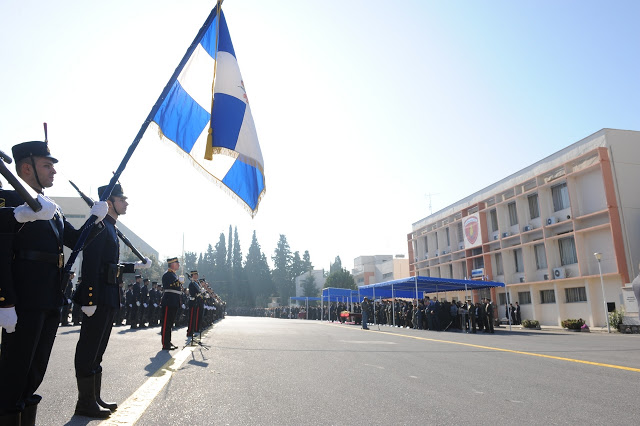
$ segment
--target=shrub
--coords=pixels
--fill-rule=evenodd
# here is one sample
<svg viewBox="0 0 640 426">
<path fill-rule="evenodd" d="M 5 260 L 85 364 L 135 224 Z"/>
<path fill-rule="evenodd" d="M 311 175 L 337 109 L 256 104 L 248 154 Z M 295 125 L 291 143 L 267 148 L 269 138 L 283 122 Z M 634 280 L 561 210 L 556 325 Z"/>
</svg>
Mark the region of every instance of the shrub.
<svg viewBox="0 0 640 426">
<path fill-rule="evenodd" d="M 581 329 L 581 327 L 585 324 L 584 320 L 580 318 L 581 319 L 571 319 L 563 320 L 562 323 L 563 328 L 572 329 Z"/>
<path fill-rule="evenodd" d="M 526 319 L 522 321 L 522 326 L 526 328 L 532 328 L 536 329 L 540 327 L 540 325 L 539 321 L 535 320 L 530 320 Z"/>
<path fill-rule="evenodd" d="M 615 329 L 619 330 L 624 318 L 625 313 L 623 309 L 618 309 L 613 312 L 609 312 L 608 315 L 608 321 L 610 326 Z"/>
</svg>

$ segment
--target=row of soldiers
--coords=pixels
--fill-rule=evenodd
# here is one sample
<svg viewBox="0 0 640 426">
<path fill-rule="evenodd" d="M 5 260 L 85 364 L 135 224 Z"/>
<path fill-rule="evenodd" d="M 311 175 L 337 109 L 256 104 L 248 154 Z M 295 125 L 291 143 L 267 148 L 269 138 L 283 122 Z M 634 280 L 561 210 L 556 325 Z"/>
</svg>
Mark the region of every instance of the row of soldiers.
<svg viewBox="0 0 640 426">
<path fill-rule="evenodd" d="M 156 281 L 152 281 L 137 274 L 135 283 L 128 283 L 126 292 L 123 284 L 120 288 L 120 309 L 114 319 L 114 326 L 128 326 L 132 329 L 161 326 L 161 303 L 163 292 L 162 286 Z M 200 319 L 201 329 L 205 329 L 215 321 L 224 317 L 226 305 L 218 295 L 213 292 L 205 280 L 201 279 L 199 283 L 206 292 L 198 302 L 202 309 Z M 61 326 L 80 325 L 82 321 L 81 305 L 73 302 L 74 295 L 73 282 L 74 276 L 72 272 L 65 290 L 65 296 L 67 303 L 62 309 L 60 322 Z M 183 327 L 188 325 L 190 300 L 187 286 L 182 290 L 181 301 L 175 321 L 175 327 Z M 77 284 L 82 283 L 80 277 Z"/>
</svg>

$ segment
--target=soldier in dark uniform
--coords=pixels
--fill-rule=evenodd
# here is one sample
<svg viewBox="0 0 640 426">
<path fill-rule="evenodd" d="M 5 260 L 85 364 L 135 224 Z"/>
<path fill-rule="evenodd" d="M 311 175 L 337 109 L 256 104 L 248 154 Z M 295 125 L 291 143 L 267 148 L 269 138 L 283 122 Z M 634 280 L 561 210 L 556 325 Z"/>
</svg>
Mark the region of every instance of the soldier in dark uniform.
<svg viewBox="0 0 640 426">
<path fill-rule="evenodd" d="M 187 333 L 187 337 L 192 337 L 194 333 L 198 333 L 200 330 L 200 324 L 201 324 L 199 300 L 201 296 L 202 289 L 199 284 L 197 271 L 191 271 L 190 282 L 188 287 L 189 301 L 189 312 L 188 317 L 189 319 Z"/>
<path fill-rule="evenodd" d="M 82 305 L 83 319 L 75 354 L 75 368 L 78 390 L 78 400 L 76 405 L 75 414 L 96 418 L 106 418 L 117 408 L 117 404 L 104 402 L 100 396 L 102 377 L 102 368 L 101 363 L 107 346 L 114 321 L 120 307 L 120 288 L 123 273 L 132 273 L 137 269 L 149 268 L 152 262 L 148 258 L 143 262 L 119 264 L 119 244 L 116 225 L 118 217 L 126 213 L 128 202 L 120 185 L 115 185 L 108 201 L 108 212 L 103 221 L 104 231 L 86 246 L 84 252 L 82 266 L 83 282 L 76 291 L 75 300 Z M 98 189 L 99 196 L 108 188 L 104 186 Z"/>
<path fill-rule="evenodd" d="M 81 324 L 82 315 L 81 306 L 80 304 L 73 301 L 75 296 L 75 290 L 76 292 L 75 288 L 72 293 L 72 298 L 71 296 L 72 302 L 72 325 L 76 326 Z M 76 284 L 76 289 L 80 284 L 83 278 L 79 277 Z"/>
<path fill-rule="evenodd" d="M 163 350 L 172 350 L 178 348 L 171 341 L 171 331 L 180 302 L 180 297 L 182 293 L 182 283 L 177 277 L 176 272 L 179 268 L 179 262 L 177 257 L 167 259 L 168 269 L 162 277 L 162 281 L 164 292 L 162 300 L 162 322 L 163 320 L 161 335 Z"/>
<path fill-rule="evenodd" d="M 114 321 L 114 326 L 122 326 L 123 322 L 126 317 L 126 311 L 125 306 L 126 300 L 125 295 L 125 291 L 124 289 L 125 285 L 123 282 L 119 287 L 120 307 Z"/>
<path fill-rule="evenodd" d="M 486 298 L 485 297 L 484 303 L 485 301 L 485 310 L 486 314 L 485 319 L 486 317 L 485 328 L 485 332 L 490 333 L 494 333 L 494 311 L 493 306 L 490 299 Z"/>
<path fill-rule="evenodd" d="M 80 234 L 66 220 L 56 204 L 43 195 L 43 190 L 53 185 L 56 159 L 51 156 L 46 142 L 35 141 L 18 144 L 12 148 L 18 176 L 37 192 L 42 209 L 37 213 L 21 201 L 15 191 L 2 191 L 1 198 L 5 206 L 0 214 L 0 231 L 3 235 L 0 244 L 0 283 L 0 325 L 2 329 L 2 349 L 0 357 L 0 424 L 35 425 L 37 406 L 42 397 L 35 394 L 44 377 L 60 319 L 60 313 L 64 298 L 63 268 L 64 264 L 63 245 L 73 248 Z M 106 213 L 106 202 L 97 202 L 90 211 L 101 221 Z"/>
<path fill-rule="evenodd" d="M 133 284 L 129 282 L 127 291 L 125 294 L 125 307 L 127 312 L 126 315 L 126 325 L 132 325 L 133 323 L 132 317 L 133 307 L 135 303 L 135 299 L 133 291 Z"/>
<path fill-rule="evenodd" d="M 61 326 L 70 326 L 69 319 L 69 315 L 71 312 L 72 302 L 71 298 L 73 293 L 73 284 L 72 280 L 76 274 L 73 272 L 71 272 L 68 280 L 64 290 L 64 304 L 61 310 L 60 321 Z"/>
<path fill-rule="evenodd" d="M 142 275 L 135 275 L 135 282 L 133 286 L 133 291 L 134 301 L 131 308 L 131 316 L 130 314 L 131 322 L 131 329 L 137 329 L 139 325 L 139 312 L 141 304 L 140 299 L 140 295 L 142 284 Z"/>
<path fill-rule="evenodd" d="M 139 318 L 138 322 L 139 326 L 143 328 L 147 327 L 146 323 L 149 321 L 148 315 L 149 311 L 149 291 L 148 287 L 149 279 L 144 277 L 142 284 L 140 288 L 140 298 L 139 314 Z"/>
</svg>

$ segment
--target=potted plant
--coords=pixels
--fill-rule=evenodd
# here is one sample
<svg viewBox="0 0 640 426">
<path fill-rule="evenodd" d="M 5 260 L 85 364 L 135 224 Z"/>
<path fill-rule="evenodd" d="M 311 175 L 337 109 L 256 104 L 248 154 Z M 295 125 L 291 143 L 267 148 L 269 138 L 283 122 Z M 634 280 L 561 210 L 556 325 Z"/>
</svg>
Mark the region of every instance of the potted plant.
<svg viewBox="0 0 640 426">
<path fill-rule="evenodd" d="M 522 326 L 525 328 L 532 329 L 534 329 L 541 330 L 539 321 L 535 320 L 530 320 L 526 319 L 522 321 Z"/>
<path fill-rule="evenodd" d="M 563 328 L 567 329 L 571 331 L 581 331 L 582 327 L 585 323 L 583 319 L 579 318 L 580 319 L 571 319 L 563 320 L 562 323 Z"/>
</svg>

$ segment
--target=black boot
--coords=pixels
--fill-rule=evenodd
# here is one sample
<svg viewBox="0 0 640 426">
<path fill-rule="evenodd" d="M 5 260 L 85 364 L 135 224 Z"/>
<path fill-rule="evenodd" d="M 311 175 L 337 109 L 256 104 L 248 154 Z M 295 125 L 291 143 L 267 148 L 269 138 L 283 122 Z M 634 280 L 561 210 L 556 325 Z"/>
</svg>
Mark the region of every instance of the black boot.
<svg viewBox="0 0 640 426">
<path fill-rule="evenodd" d="M 0 426 L 20 426 L 21 424 L 21 413 L 19 412 L 15 412 L 17 413 L 12 413 L 8 414 L 0 415 Z"/>
<path fill-rule="evenodd" d="M 94 379 L 95 376 L 91 376 L 87 377 L 77 377 L 78 394 L 78 400 L 76 405 L 75 414 L 78 415 L 94 418 L 109 418 L 111 411 L 102 409 L 96 402 Z"/>
<path fill-rule="evenodd" d="M 37 406 L 40 402 L 42 398 L 40 395 L 34 394 L 25 400 L 25 407 L 22 412 L 21 419 L 21 426 L 35 426 L 36 422 L 36 418 Z"/>
<path fill-rule="evenodd" d="M 94 375 L 94 385 L 95 389 L 96 401 L 101 407 L 108 409 L 113 413 L 117 408 L 117 404 L 114 402 L 106 402 L 102 400 L 100 395 L 101 393 L 101 380 L 102 374 L 101 372 Z"/>
</svg>

